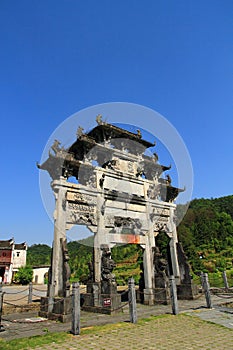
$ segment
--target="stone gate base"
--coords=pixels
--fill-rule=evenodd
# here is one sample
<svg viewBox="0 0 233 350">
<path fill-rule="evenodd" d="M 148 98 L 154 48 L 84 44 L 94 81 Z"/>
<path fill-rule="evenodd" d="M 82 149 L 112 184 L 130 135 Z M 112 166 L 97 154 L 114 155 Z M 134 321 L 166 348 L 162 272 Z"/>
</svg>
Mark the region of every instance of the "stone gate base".
<svg viewBox="0 0 233 350">
<path fill-rule="evenodd" d="M 90 312 L 105 314 L 114 314 L 120 312 L 121 310 L 120 305 L 121 307 L 121 295 L 117 294 L 105 295 L 99 295 L 98 299 L 98 303 L 96 303 L 96 297 L 95 295 L 90 293 L 85 293 L 87 294 L 81 294 L 81 306 L 82 310 Z"/>
<path fill-rule="evenodd" d="M 191 300 L 196 299 L 199 293 L 198 288 L 198 286 L 193 284 L 194 283 L 182 283 L 184 284 L 177 285 L 177 296 L 178 300 Z"/>
<path fill-rule="evenodd" d="M 117 285 L 114 283 L 110 283 L 107 281 L 103 281 L 101 282 L 93 282 L 87 283 L 87 293 L 81 295 L 81 306 L 82 310 L 91 312 L 107 314 L 113 314 L 122 310 L 120 309 L 121 303 L 121 295 L 117 293 Z"/>
<path fill-rule="evenodd" d="M 137 302 L 146 305 L 151 305 L 162 304 L 167 305 L 171 303 L 170 294 L 170 290 L 169 286 L 164 286 L 166 287 L 158 287 L 152 290 L 148 289 L 144 289 L 143 291 L 139 290 L 136 290 L 136 294 Z M 177 285 L 177 299 L 180 300 L 192 300 L 198 297 L 199 293 L 198 286 L 193 284 L 192 282 L 190 283 L 182 283 L 179 285 Z"/>
<path fill-rule="evenodd" d="M 139 290 L 136 290 L 136 296 L 137 302 L 146 305 L 157 305 L 161 304 L 166 305 L 170 304 L 170 292 L 169 288 L 156 288 L 154 289 L 153 290 L 151 294 L 149 289 L 144 289 L 143 292 Z"/>
<path fill-rule="evenodd" d="M 65 298 L 58 297 L 54 297 L 53 299 L 53 303 L 52 312 L 48 312 L 49 298 L 50 297 L 41 297 L 41 301 L 39 315 L 41 317 L 45 317 L 51 320 L 56 320 L 62 322 L 70 322 L 72 318 L 72 301 L 71 296 L 67 297 L 63 297 Z"/>
<path fill-rule="evenodd" d="M 155 304 L 160 304 L 167 305 L 171 303 L 170 294 L 170 289 L 168 288 L 156 288 L 154 292 L 155 302 Z"/>
</svg>

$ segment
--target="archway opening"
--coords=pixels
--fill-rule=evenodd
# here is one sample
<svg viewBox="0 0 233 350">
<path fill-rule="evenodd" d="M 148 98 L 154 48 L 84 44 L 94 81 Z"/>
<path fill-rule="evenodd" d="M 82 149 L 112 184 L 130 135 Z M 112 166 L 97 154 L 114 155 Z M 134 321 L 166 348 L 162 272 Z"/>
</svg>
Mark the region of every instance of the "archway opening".
<svg viewBox="0 0 233 350">
<path fill-rule="evenodd" d="M 67 245 L 69 257 L 69 262 L 71 273 L 70 278 L 70 282 L 78 282 L 85 285 L 88 281 L 90 276 L 90 266 L 93 261 L 94 234 L 90 231 L 88 227 L 84 225 L 74 225 L 67 233 L 67 241 L 68 241 Z"/>
<path fill-rule="evenodd" d="M 164 259 L 166 262 L 166 274 L 168 275 L 172 275 L 172 266 L 170 254 L 170 247 L 169 245 L 170 241 L 170 237 L 163 231 L 161 231 L 155 238 L 156 251 L 161 255 L 161 259 Z"/>
<path fill-rule="evenodd" d="M 112 259 L 116 262 L 116 266 L 114 270 L 114 273 L 116 277 L 116 281 L 118 286 L 128 286 L 128 278 L 133 277 L 136 285 L 139 285 L 140 275 L 142 271 L 143 255 L 143 250 L 140 245 L 136 244 L 127 244 L 125 245 L 117 245 L 112 248 L 111 253 Z"/>
</svg>

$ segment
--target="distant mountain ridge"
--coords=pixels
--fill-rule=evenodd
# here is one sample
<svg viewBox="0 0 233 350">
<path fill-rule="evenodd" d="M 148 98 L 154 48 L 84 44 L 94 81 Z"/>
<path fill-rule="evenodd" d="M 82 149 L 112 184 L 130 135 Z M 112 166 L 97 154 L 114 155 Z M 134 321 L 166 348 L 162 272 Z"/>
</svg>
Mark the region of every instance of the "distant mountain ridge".
<svg viewBox="0 0 233 350">
<path fill-rule="evenodd" d="M 190 204 L 190 208 L 195 208 L 197 204 L 197 206 L 206 206 L 206 205 L 215 207 L 216 210 L 220 212 L 224 212 L 230 215 L 233 220 L 233 195 L 228 195 L 230 196 L 226 196 L 218 198 L 204 199 L 205 198 L 196 199 L 192 200 Z"/>
</svg>

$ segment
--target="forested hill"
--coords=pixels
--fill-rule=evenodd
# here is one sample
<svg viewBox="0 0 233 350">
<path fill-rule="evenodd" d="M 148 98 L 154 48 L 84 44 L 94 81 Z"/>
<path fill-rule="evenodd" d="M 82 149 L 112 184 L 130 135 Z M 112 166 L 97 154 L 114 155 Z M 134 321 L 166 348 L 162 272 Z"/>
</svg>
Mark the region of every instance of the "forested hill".
<svg viewBox="0 0 233 350">
<path fill-rule="evenodd" d="M 42 265 L 49 265 L 50 263 L 51 247 L 45 244 L 35 244 L 29 247 L 28 246 L 27 257 L 27 264 L 31 266 Z"/>
<path fill-rule="evenodd" d="M 191 202 L 188 210 L 184 218 L 178 228 L 178 236 L 181 243 L 194 271 L 203 270 L 214 272 L 219 270 L 232 268 L 233 250 L 233 195 L 214 199 L 196 199 Z"/>
<path fill-rule="evenodd" d="M 132 275 L 137 283 L 140 276 L 140 264 L 142 261 L 142 249 L 136 245 L 131 244 L 118 247 L 114 247 L 112 250 L 112 257 L 117 264 L 117 266 L 114 272 L 116 275 L 118 284 L 124 285 Z M 92 261 L 93 253 L 93 236 L 79 241 L 72 241 L 67 244 L 70 260 L 69 262 L 71 270 L 71 279 L 86 283 L 89 273 L 88 263 Z M 50 261 L 51 249 L 48 245 L 40 244 L 36 244 L 28 248 L 27 264 L 31 266 L 38 265 L 47 265 Z"/>
<path fill-rule="evenodd" d="M 214 199 L 195 199 L 191 202 L 188 210 L 183 220 L 178 228 L 178 236 L 190 263 L 194 273 L 200 271 L 213 272 L 220 271 L 224 269 L 233 269 L 232 263 L 233 255 L 233 195 Z M 120 247 L 115 247 L 112 251 L 112 258 L 117 262 L 117 267 L 115 271 L 118 283 L 122 284 L 126 282 L 129 276 L 133 275 L 138 282 L 140 271 L 140 263 L 142 260 L 142 252 L 140 247 L 135 245 L 127 245 Z M 89 274 L 88 267 L 88 263 L 92 258 L 92 244 L 93 236 L 85 240 L 69 242 L 68 247 L 72 277 L 84 282 Z M 29 265 L 50 264 L 51 247 L 44 244 L 37 244 L 28 248 L 28 255 L 27 262 Z M 166 237 L 161 235 L 157 242 L 165 253 Z M 178 210 L 182 210 L 182 206 L 179 206 Z"/>
<path fill-rule="evenodd" d="M 189 208 L 194 208 L 203 207 L 207 206 L 215 208 L 218 212 L 224 212 L 230 215 L 233 221 L 233 195 L 229 195 L 231 196 L 219 197 L 221 198 L 203 199 L 205 198 L 198 199 L 194 199 L 190 204 Z"/>
</svg>

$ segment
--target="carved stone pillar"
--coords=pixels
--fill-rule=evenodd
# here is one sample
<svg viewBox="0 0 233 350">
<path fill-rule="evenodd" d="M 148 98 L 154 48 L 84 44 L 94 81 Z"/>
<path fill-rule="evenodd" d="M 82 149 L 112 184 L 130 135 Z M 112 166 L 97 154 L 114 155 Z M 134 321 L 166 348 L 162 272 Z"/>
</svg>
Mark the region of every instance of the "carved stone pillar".
<svg viewBox="0 0 233 350">
<path fill-rule="evenodd" d="M 176 283 L 179 284 L 180 282 L 180 273 L 178 261 L 177 254 L 177 250 L 176 245 L 178 241 L 177 238 L 176 227 L 174 227 L 173 230 L 171 239 L 169 244 L 170 248 L 170 252 L 172 267 L 172 271 L 175 278 L 176 279 Z"/>
<path fill-rule="evenodd" d="M 97 209 L 96 207 L 97 213 L 97 231 L 94 237 L 94 282 L 99 283 L 101 282 L 101 256 L 102 258 L 101 244 L 104 244 L 104 233 L 105 231 L 104 214 L 103 210 L 104 206 L 104 200 L 100 193 L 97 196 Z"/>
<path fill-rule="evenodd" d="M 52 289 L 55 297 L 59 296 L 63 296 L 64 287 L 63 284 L 63 260 L 62 241 L 66 239 L 66 188 L 62 186 L 63 179 L 54 182 L 52 186 L 54 191 L 56 201 L 56 205 L 54 213 L 54 234 L 53 247 L 52 264 L 51 273 L 52 271 L 51 280 L 51 284 L 53 287 Z"/>
<path fill-rule="evenodd" d="M 155 284 L 154 277 L 154 270 L 153 255 L 154 257 L 153 249 L 155 245 L 154 233 L 153 222 L 151 215 L 152 213 L 152 209 L 151 205 L 147 201 L 146 206 L 146 214 L 147 218 L 148 230 L 146 238 L 146 243 L 144 252 L 143 256 L 144 278 L 145 287 L 144 292 L 144 303 L 149 305 L 153 305 L 155 301 L 154 298 L 155 298 L 154 293 Z"/>
<path fill-rule="evenodd" d="M 176 280 L 176 284 L 180 284 L 180 272 L 178 260 L 177 255 L 177 244 L 178 240 L 177 235 L 175 220 L 175 216 L 174 211 L 175 209 L 171 207 L 170 210 L 170 225 L 171 235 L 169 235 L 171 238 L 169 245 L 170 247 L 170 253 L 172 268 L 172 272 Z"/>
<path fill-rule="evenodd" d="M 144 293 L 144 303 L 149 305 L 153 305 L 154 303 L 154 291 L 153 293 L 154 285 L 154 276 L 153 255 L 153 251 L 150 243 L 150 239 L 148 235 L 146 245 L 144 251 L 143 257 L 144 277 L 145 286 Z"/>
</svg>

